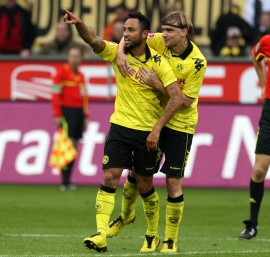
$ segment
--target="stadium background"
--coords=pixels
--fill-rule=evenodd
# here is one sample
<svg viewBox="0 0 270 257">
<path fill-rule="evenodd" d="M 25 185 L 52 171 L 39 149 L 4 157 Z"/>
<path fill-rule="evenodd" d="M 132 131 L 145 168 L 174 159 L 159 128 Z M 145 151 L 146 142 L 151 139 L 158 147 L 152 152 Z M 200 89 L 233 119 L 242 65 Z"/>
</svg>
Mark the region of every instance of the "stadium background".
<svg viewBox="0 0 270 257">
<path fill-rule="evenodd" d="M 32 22 L 38 26 L 38 34 L 37 43 L 43 42 L 41 43 L 47 42 L 53 39 L 55 29 L 55 25 L 59 19 L 63 17 L 63 8 L 66 8 L 73 12 L 94 28 L 98 35 L 102 35 L 105 25 L 113 18 L 115 5 L 116 6 L 121 3 L 125 3 L 127 7 L 133 10 L 138 10 L 147 15 L 151 21 L 151 31 L 156 31 L 159 27 L 159 22 L 162 17 L 163 12 L 167 6 L 173 4 L 186 12 L 193 22 L 195 29 L 195 35 L 194 40 L 201 46 L 209 46 L 209 41 L 208 34 L 210 28 L 213 28 L 215 22 L 220 15 L 227 12 L 230 4 L 234 2 L 238 4 L 243 12 L 245 5 L 245 0 L 239 0 L 235 1 L 231 0 L 90 0 L 92 1 L 84 0 L 17 0 L 21 5 L 31 11 L 33 16 Z M 80 40 L 75 33 L 76 40 Z M 0 4 L 5 1 L 0 0 Z"/>
<path fill-rule="evenodd" d="M 256 138 L 257 123 L 259 118 L 261 106 L 259 98 L 260 92 L 258 81 L 250 59 L 223 59 L 207 57 L 209 64 L 200 95 L 200 103 L 199 112 L 200 118 L 186 174 L 185 186 L 206 187 L 247 187 L 251 173 L 254 156 L 253 152 Z M 48 160 L 55 133 L 50 104 L 50 93 L 51 77 L 64 60 L 56 57 L 20 59 L 8 56 L 0 56 L 1 79 L 0 104 L 0 119 L 6 122 L 1 122 L 0 129 L 0 183 L 16 183 L 57 184 L 59 180 L 59 174 L 48 166 Z M 125 2 L 129 8 L 139 10 L 147 15 L 152 21 L 152 32 L 158 29 L 162 11 L 166 5 L 174 3 L 191 17 L 196 29 L 194 41 L 205 50 L 209 44 L 208 32 L 220 14 L 227 11 L 231 1 L 225 0 L 148 1 L 111 1 L 39 0 L 18 0 L 20 4 L 32 11 L 33 21 L 38 27 L 37 45 L 52 40 L 56 22 L 62 17 L 64 7 L 81 16 L 84 21 L 94 27 L 101 36 L 104 26 L 113 16 L 114 7 L 120 3 Z M 89 60 L 85 60 L 81 68 L 87 79 L 87 85 L 90 97 L 91 122 L 80 145 L 78 161 L 75 168 L 74 181 L 79 184 L 99 184 L 102 173 L 101 169 L 102 151 L 105 138 L 109 125 L 109 118 L 113 108 L 113 101 L 116 91 L 115 78 L 110 65 L 93 56 Z M 154 178 L 157 185 L 164 185 L 164 177 L 159 174 Z M 243 11 L 245 1 L 237 1 Z M 270 186 L 268 177 L 265 186 Z"/>
</svg>

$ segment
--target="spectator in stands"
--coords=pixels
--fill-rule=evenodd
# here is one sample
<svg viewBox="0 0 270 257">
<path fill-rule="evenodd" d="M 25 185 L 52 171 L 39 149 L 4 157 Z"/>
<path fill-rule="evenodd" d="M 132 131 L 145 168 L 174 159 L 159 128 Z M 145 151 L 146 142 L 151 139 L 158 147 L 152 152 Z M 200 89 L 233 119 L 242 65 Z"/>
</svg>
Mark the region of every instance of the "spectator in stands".
<svg viewBox="0 0 270 257">
<path fill-rule="evenodd" d="M 227 14 L 223 14 L 218 18 L 215 29 L 210 32 L 211 45 L 211 49 L 213 53 L 214 56 L 219 56 L 222 48 L 223 48 L 226 43 L 227 39 L 227 37 L 228 29 L 232 27 L 237 27 L 241 32 L 243 40 L 243 44 L 245 44 L 245 48 L 247 48 L 251 46 L 253 41 L 253 33 L 252 29 L 248 23 L 240 16 L 240 8 L 237 4 L 232 4 L 230 7 L 229 11 Z"/>
<path fill-rule="evenodd" d="M 119 4 L 119 5 L 115 7 L 115 16 L 113 20 L 106 25 L 103 35 L 103 38 L 104 40 L 113 41 L 113 38 L 114 24 L 119 21 L 124 23 L 126 20 L 128 16 L 130 11 L 126 6 L 125 4 Z"/>
<path fill-rule="evenodd" d="M 250 25 L 254 30 L 258 30 L 260 26 L 260 15 L 262 12 L 266 12 L 270 11 L 270 1 L 268 0 L 246 0 L 244 15 L 244 18 Z"/>
<path fill-rule="evenodd" d="M 114 22 L 113 27 L 112 33 L 112 37 L 111 41 L 117 43 L 119 43 L 123 36 L 123 32 L 124 22 L 119 20 L 119 21 Z"/>
<path fill-rule="evenodd" d="M 245 20 L 249 23 L 253 30 L 253 42 L 254 44 L 258 42 L 261 37 L 265 34 L 267 34 L 267 27 L 269 30 L 269 14 L 266 14 L 270 12 L 270 1 L 268 0 L 246 0 L 246 4 L 244 16 Z"/>
<path fill-rule="evenodd" d="M 245 40 L 243 39 L 241 31 L 236 27 L 229 27 L 227 31 L 227 39 L 224 46 L 221 49 L 219 55 L 223 57 L 235 57 L 246 56 L 247 54 L 245 50 L 246 47 Z"/>
<path fill-rule="evenodd" d="M 259 37 L 260 39 L 263 35 L 270 34 L 270 11 L 265 11 L 260 14 L 260 32 Z"/>
<path fill-rule="evenodd" d="M 40 55 L 61 55 L 66 56 L 68 53 L 68 51 L 72 46 L 80 48 L 83 52 L 83 56 L 86 56 L 90 54 L 90 48 L 85 44 L 81 44 L 77 42 L 74 41 L 73 38 L 71 27 L 62 21 L 59 21 L 56 26 L 55 39 L 52 41 L 41 46 L 40 51 L 39 49 L 36 53 Z"/>
<path fill-rule="evenodd" d="M 22 57 L 28 57 L 30 54 L 30 50 L 36 35 L 36 30 L 35 26 L 31 23 L 31 13 L 24 9 L 19 5 L 18 5 L 16 0 L 6 0 L 5 4 L 0 9 L 0 54 L 18 54 Z"/>
</svg>

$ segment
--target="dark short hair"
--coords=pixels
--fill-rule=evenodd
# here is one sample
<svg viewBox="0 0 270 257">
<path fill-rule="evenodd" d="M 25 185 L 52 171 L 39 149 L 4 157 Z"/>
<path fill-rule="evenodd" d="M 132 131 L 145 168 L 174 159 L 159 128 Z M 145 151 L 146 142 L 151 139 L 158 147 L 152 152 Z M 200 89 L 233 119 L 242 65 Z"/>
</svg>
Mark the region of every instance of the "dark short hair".
<svg viewBox="0 0 270 257">
<path fill-rule="evenodd" d="M 138 19 L 139 21 L 140 27 L 141 25 L 142 30 L 150 30 L 150 20 L 144 15 L 140 12 L 133 12 L 128 15 L 128 19 L 135 18 L 133 19 Z"/>
</svg>

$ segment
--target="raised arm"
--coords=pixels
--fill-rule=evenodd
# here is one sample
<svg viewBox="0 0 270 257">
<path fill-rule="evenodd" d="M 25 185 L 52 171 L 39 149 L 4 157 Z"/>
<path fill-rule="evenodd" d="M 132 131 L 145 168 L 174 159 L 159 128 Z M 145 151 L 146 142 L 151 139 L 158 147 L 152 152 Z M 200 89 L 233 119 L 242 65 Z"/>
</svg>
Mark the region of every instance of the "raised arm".
<svg viewBox="0 0 270 257">
<path fill-rule="evenodd" d="M 81 19 L 76 16 L 71 12 L 70 12 L 66 9 L 64 9 L 65 13 L 64 18 L 63 18 L 65 23 L 75 25 L 76 29 L 78 32 L 78 33 L 83 40 L 92 47 L 95 53 L 99 53 L 103 51 L 106 45 L 106 44 L 101 38 L 97 36 L 95 31 L 91 28 L 88 27 Z"/>
</svg>

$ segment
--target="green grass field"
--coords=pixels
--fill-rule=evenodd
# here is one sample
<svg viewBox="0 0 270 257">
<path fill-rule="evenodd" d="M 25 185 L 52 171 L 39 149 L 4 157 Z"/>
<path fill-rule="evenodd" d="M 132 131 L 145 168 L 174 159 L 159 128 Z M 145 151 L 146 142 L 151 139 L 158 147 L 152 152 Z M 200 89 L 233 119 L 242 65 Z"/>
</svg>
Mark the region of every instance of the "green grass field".
<svg viewBox="0 0 270 257">
<path fill-rule="evenodd" d="M 94 210 L 97 187 L 84 186 L 75 192 L 60 192 L 58 186 L 16 185 L 0 185 L 0 257 L 33 256 L 53 257 L 60 256 L 115 256 L 119 257 L 142 256 L 164 256 L 164 254 L 157 252 L 149 254 L 140 254 L 139 250 L 143 242 L 146 224 L 140 199 L 137 204 L 137 217 L 135 223 L 125 227 L 118 237 L 108 239 L 108 252 L 100 253 L 84 248 L 83 239 L 95 232 L 95 210 Z M 237 237 L 243 228 L 242 220 L 248 217 L 248 190 L 216 189 L 199 189 L 185 188 L 185 209 L 179 236 L 180 253 L 171 254 L 175 256 L 218 257 L 250 257 L 270 256 L 270 193 L 266 190 L 260 216 L 260 225 L 258 237 L 250 241 L 238 240 Z M 160 238 L 164 237 L 164 216 L 166 197 L 166 190 L 162 188 L 157 188 L 161 201 L 160 226 Z M 120 211 L 122 188 L 118 188 L 117 192 L 115 209 L 112 218 L 116 217 Z"/>
</svg>

